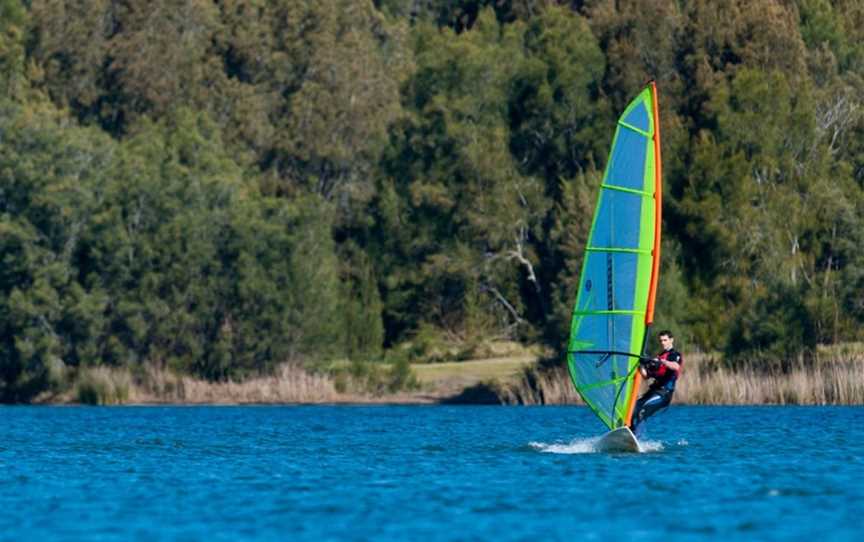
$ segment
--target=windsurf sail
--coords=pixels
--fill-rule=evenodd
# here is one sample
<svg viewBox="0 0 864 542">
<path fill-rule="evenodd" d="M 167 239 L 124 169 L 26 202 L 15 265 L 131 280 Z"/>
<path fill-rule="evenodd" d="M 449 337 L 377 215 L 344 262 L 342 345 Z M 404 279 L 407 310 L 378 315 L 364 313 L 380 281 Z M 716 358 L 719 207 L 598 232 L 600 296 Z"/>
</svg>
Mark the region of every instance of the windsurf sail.
<svg viewBox="0 0 864 542">
<path fill-rule="evenodd" d="M 612 430 L 629 424 L 640 382 L 639 360 L 644 354 L 646 338 L 652 323 L 659 271 L 662 193 L 659 121 L 656 84 L 652 81 L 626 108 L 619 119 L 602 181 L 586 248 L 572 320 L 567 357 L 569 373 L 577 391 L 597 416 Z"/>
</svg>

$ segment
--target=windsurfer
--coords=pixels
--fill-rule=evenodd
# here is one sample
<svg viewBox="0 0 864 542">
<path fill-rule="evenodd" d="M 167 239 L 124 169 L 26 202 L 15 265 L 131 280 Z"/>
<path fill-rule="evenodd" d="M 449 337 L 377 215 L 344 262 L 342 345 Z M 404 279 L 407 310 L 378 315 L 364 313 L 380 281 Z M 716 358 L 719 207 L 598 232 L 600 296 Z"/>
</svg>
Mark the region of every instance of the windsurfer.
<svg viewBox="0 0 864 542">
<path fill-rule="evenodd" d="M 680 373 L 683 362 L 681 354 L 674 349 L 674 337 L 670 331 L 664 330 L 659 333 L 658 338 L 663 350 L 657 357 L 646 362 L 640 362 L 639 370 L 644 378 L 654 379 L 648 390 L 635 404 L 631 422 L 631 429 L 635 432 L 638 425 L 657 412 L 670 404 L 674 393 L 676 382 Z"/>
</svg>

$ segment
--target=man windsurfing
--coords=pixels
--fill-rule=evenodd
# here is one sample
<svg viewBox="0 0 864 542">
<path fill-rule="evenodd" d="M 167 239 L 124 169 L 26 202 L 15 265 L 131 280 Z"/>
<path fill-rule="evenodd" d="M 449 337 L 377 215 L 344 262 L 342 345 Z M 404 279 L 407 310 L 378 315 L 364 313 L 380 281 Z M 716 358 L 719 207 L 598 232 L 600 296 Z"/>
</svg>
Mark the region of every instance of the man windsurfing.
<svg viewBox="0 0 864 542">
<path fill-rule="evenodd" d="M 645 362 L 640 362 L 639 370 L 644 378 L 654 379 L 647 392 L 636 402 L 633 412 L 630 428 L 635 433 L 638 426 L 648 418 L 670 404 L 674 393 L 676 382 L 680 373 L 683 362 L 681 354 L 674 349 L 674 337 L 670 331 L 664 330 L 659 333 L 658 337 L 663 350 L 657 357 Z"/>
</svg>

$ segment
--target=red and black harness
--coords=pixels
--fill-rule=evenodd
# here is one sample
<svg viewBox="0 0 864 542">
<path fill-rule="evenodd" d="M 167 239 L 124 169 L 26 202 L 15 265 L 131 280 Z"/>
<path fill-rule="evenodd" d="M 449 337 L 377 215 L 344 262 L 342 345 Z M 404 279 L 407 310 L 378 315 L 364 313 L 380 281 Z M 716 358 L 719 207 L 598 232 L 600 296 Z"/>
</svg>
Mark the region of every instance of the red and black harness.
<svg viewBox="0 0 864 542">
<path fill-rule="evenodd" d="M 661 390 L 674 391 L 676 382 L 680 373 L 680 368 L 677 370 L 670 369 L 666 365 L 660 364 L 656 367 L 648 367 L 648 377 L 655 379 L 649 389 L 656 390 Z M 683 359 L 680 353 L 673 349 L 670 349 L 663 352 L 657 356 L 658 359 L 683 364 Z"/>
</svg>

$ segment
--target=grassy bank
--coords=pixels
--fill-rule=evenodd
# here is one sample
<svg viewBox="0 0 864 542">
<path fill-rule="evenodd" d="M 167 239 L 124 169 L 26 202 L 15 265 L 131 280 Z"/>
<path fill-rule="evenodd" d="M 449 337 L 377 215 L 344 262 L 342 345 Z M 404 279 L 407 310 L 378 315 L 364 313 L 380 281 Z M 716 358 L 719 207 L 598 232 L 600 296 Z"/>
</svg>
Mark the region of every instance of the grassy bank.
<svg viewBox="0 0 864 542">
<path fill-rule="evenodd" d="M 772 404 L 823 405 L 827 404 L 854 405 L 864 404 L 864 349 L 859 344 L 848 347 L 820 348 L 815 359 L 809 363 L 799 362 L 788 364 L 785 368 L 771 367 L 753 363 L 733 370 L 723 364 L 717 355 L 697 354 L 685 355 L 686 363 L 675 394 L 675 402 L 679 404 L 710 405 L 745 405 Z M 535 366 L 525 370 L 519 380 L 507 385 L 491 384 L 504 404 L 581 404 L 564 367 L 541 368 Z"/>
<path fill-rule="evenodd" d="M 442 401 L 457 400 L 468 389 L 488 386 L 488 383 L 509 383 L 517 381 L 524 370 L 534 365 L 537 355 L 525 354 L 515 356 L 466 361 L 422 364 L 413 364 L 411 367 L 422 389 L 428 394 L 437 397 Z M 499 402 L 496 395 L 492 394 L 492 401 Z"/>
</svg>

